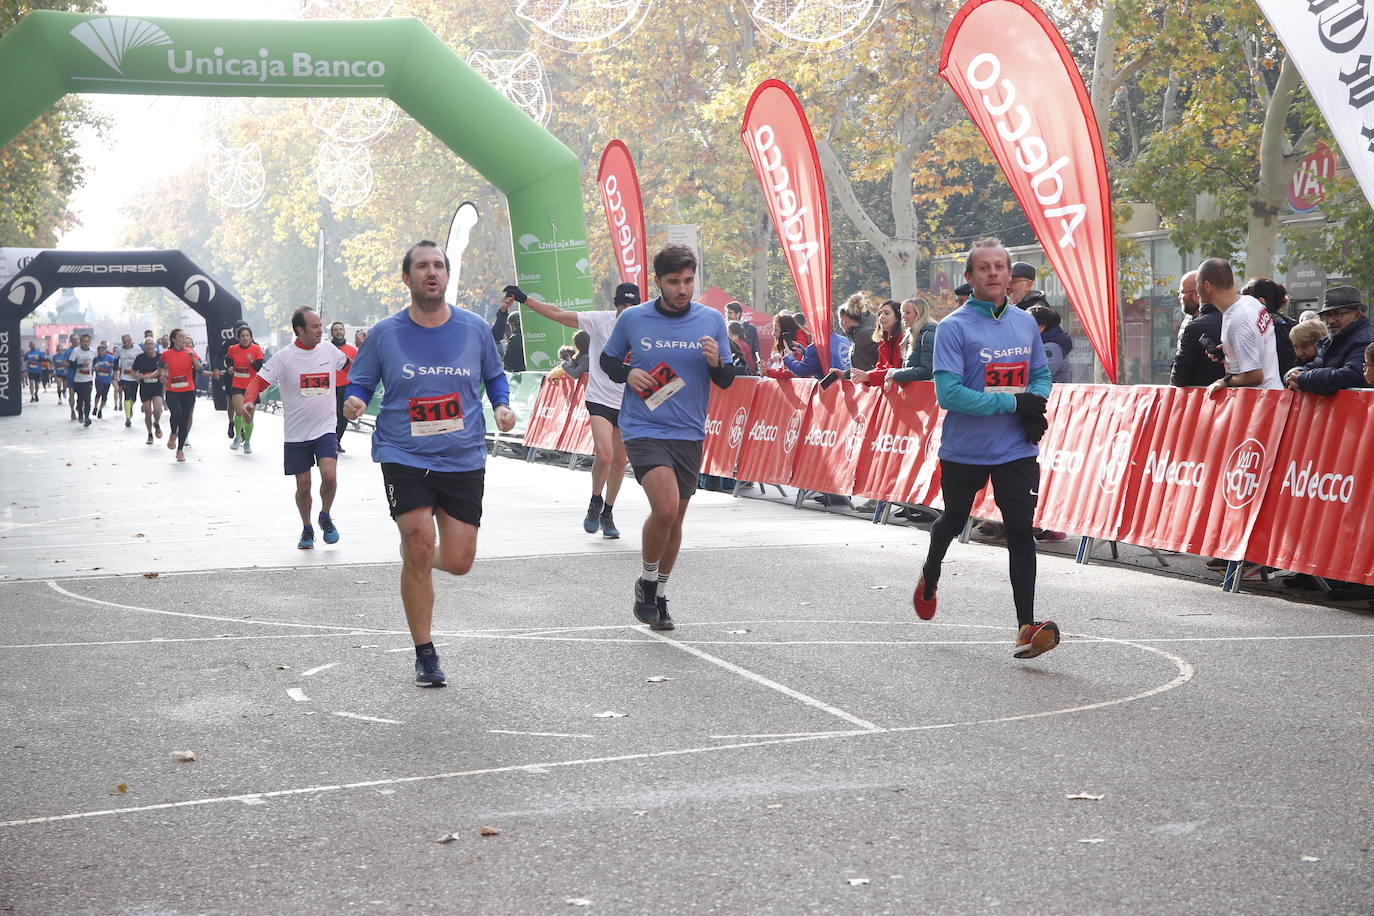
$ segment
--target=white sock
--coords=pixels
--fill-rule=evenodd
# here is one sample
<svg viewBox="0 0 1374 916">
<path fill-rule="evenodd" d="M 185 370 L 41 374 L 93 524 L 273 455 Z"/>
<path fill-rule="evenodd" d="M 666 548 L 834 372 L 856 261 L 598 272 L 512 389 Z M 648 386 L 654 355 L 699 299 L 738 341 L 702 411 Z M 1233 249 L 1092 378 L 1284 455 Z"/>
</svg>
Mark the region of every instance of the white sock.
<svg viewBox="0 0 1374 916">
<path fill-rule="evenodd" d="M 666 597 L 666 588 L 669 578 L 669 574 L 660 573 L 657 577 L 657 586 L 656 597 Z"/>
<path fill-rule="evenodd" d="M 658 577 L 658 563 L 643 562 L 643 566 L 641 578 L 650 582 L 656 582 Z"/>
</svg>

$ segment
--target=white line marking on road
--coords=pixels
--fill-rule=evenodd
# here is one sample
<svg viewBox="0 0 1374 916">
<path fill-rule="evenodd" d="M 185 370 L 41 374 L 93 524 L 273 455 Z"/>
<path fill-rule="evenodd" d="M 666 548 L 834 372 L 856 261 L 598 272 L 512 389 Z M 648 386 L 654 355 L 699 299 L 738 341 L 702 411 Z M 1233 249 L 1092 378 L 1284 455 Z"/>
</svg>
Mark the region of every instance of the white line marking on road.
<svg viewBox="0 0 1374 916">
<path fill-rule="evenodd" d="M 823 737 L 830 736 L 837 737 L 854 735 L 873 734 L 873 730 L 865 729 L 840 731 L 806 732 L 750 734 L 718 735 L 709 735 L 712 740 L 725 739 L 732 740 L 789 738 L 802 737 Z M 888 731 L 886 728 L 879 731 Z"/>
<path fill-rule="evenodd" d="M 402 725 L 405 723 L 397 720 L 371 716 L 342 711 L 334 711 L 332 715 L 357 720 L 385 724 Z"/>
<path fill-rule="evenodd" d="M 647 635 L 663 643 L 674 647 L 740 676 L 830 714 L 868 731 L 881 731 L 882 727 L 857 717 L 845 711 L 720 658 L 686 644 L 677 642 L 653 631 L 646 630 Z"/>
<path fill-rule="evenodd" d="M 309 698 L 301 688 L 293 687 L 286 690 L 287 695 L 295 702 L 308 702 Z"/>
<path fill-rule="evenodd" d="M 294 633 L 290 634 L 253 635 L 175 638 L 171 637 L 136 640 L 118 640 L 64 643 L 30 644 L 18 644 L 0 645 L 0 650 L 9 649 L 69 648 L 131 645 L 153 645 L 166 643 L 219 642 L 260 640 L 279 640 L 321 638 L 341 638 L 345 636 L 368 635 L 373 634 L 315 633 Z"/>
<path fill-rule="evenodd" d="M 347 632 L 362 635 L 402 635 L 404 631 L 298 623 L 275 621 L 244 619 L 173 611 L 126 605 L 80 595 L 65 589 L 50 580 L 48 586 L 59 593 L 76 600 L 130 611 L 193 619 L 200 619 L 246 625 L 288 627 Z"/>
<path fill-rule="evenodd" d="M 487 732 L 491 734 L 561 738 L 594 738 L 598 736 L 588 734 L 575 734 L 522 731 L 511 730 L 491 729 Z"/>
<path fill-rule="evenodd" d="M 302 672 L 301 677 L 309 677 L 328 669 L 336 666 L 340 663 L 337 662 L 333 663 L 327 663 Z"/>
<path fill-rule="evenodd" d="M 933 724 L 872 730 L 867 728 L 850 732 L 827 732 L 795 737 L 768 739 L 676 749 L 542 763 L 532 763 L 320 786 L 312 786 L 231 796 L 221 796 L 123 808 L 34 817 L 0 822 L 0 829 L 189 807 L 201 807 L 232 802 L 254 804 L 247 799 L 263 800 L 278 797 L 297 796 L 507 773 L 536 773 L 550 769 L 668 758 L 818 741 L 835 740 L 877 734 L 896 734 L 927 730 L 1004 723 L 1083 712 L 1136 701 L 1167 692 L 1191 680 L 1195 671 L 1188 662 L 1170 653 L 1134 642 L 1089 636 L 1085 638 L 1136 647 L 1169 660 L 1178 669 L 1178 675 L 1167 683 L 1129 696 L 1065 709 L 983 720 Z"/>
</svg>

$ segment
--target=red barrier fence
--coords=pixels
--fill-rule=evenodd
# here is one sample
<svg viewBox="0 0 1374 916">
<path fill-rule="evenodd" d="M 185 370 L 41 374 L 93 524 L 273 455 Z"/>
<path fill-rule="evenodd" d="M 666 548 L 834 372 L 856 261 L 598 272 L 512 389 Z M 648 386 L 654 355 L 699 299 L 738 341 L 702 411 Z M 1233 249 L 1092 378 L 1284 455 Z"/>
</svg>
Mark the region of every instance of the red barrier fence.
<svg viewBox="0 0 1374 916">
<path fill-rule="evenodd" d="M 1374 416 L 1374 392 L 1350 391 L 1331 397 L 1237 388 L 1210 400 L 1202 389 L 1062 385 L 1054 387 L 1049 406 L 1049 430 L 1042 444 L 1038 526 L 1161 549 L 1254 562 L 1374 586 L 1374 451 L 1360 440 Z M 941 412 L 929 381 L 883 389 L 842 382 L 822 391 L 814 381 L 741 378 L 727 390 L 712 389 L 703 454 L 703 473 L 824 492 L 940 507 L 938 454 Z M 588 453 L 591 442 L 582 400 L 585 382 L 562 379 L 544 383 L 524 442 L 532 447 Z M 999 518 L 987 492 L 973 509 L 977 518 Z"/>
</svg>

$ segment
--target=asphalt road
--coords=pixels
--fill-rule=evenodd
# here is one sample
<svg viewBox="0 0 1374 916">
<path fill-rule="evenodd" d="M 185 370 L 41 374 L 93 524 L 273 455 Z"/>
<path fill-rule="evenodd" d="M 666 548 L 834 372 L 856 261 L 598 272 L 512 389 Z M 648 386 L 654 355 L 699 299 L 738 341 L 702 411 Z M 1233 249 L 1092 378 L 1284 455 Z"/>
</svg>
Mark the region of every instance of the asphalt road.
<svg viewBox="0 0 1374 916">
<path fill-rule="evenodd" d="M 955 545 L 934 622 L 917 621 L 908 600 L 925 533 L 751 500 L 700 496 L 670 594 L 678 631 L 660 636 L 633 625 L 628 606 L 643 496 L 627 485 L 618 544 L 587 538 L 578 528 L 586 474 L 494 458 L 480 558 L 469 577 L 440 581 L 436 622 L 450 688 L 413 688 L 388 522 L 367 492 L 365 450 L 349 451 L 345 481 L 359 479 L 340 553 L 293 551 L 289 495 L 270 445 L 246 461 L 203 435 L 201 465 L 174 466 L 108 427 L 81 439 L 50 414 L 0 421 L 0 453 L 9 463 L 0 539 L 8 580 L 0 584 L 0 765 L 0 913 L 484 912 L 700 912 L 1367 913 L 1374 909 L 1370 710 L 1374 613 L 1299 601 L 1278 588 L 1227 596 L 1186 558 L 1077 565 L 1061 551 L 1041 555 L 1039 605 L 1069 633 L 1059 649 L 1029 663 L 1010 658 L 1014 619 L 1000 546 Z M 23 508 L 76 492 L 85 513 L 143 505 L 168 557 L 125 552 L 129 512 L 80 521 Z M 133 482 L 181 481 L 172 500 Z M 245 542 L 217 540 L 247 519 L 257 526 Z M 55 557 L 81 575 L 30 572 Z M 66 459 L 87 475 L 69 483 Z"/>
</svg>

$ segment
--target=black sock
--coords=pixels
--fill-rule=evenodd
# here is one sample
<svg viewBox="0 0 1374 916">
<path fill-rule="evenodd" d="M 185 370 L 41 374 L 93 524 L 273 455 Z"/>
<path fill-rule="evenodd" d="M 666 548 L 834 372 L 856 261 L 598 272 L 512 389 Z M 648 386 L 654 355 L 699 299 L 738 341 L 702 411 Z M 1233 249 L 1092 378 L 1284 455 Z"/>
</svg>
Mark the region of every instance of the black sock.
<svg viewBox="0 0 1374 916">
<path fill-rule="evenodd" d="M 602 515 L 609 514 L 614 510 L 612 504 L 606 503 L 603 504 Z"/>
<path fill-rule="evenodd" d="M 417 645 L 415 647 L 417 658 L 422 657 L 427 657 L 435 655 L 435 649 L 432 641 L 423 644 Z"/>
<path fill-rule="evenodd" d="M 603 504 L 603 498 L 598 494 L 594 494 L 589 501 L 589 510 L 598 510 Z"/>
</svg>

